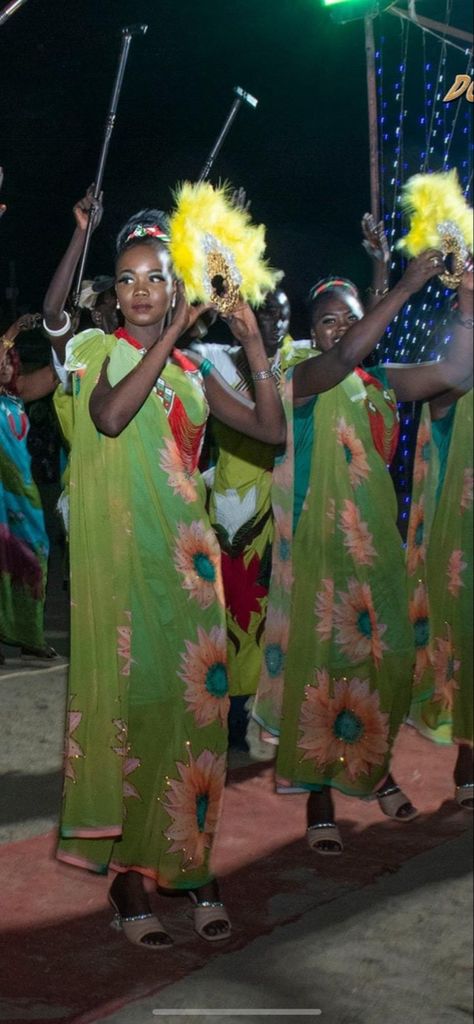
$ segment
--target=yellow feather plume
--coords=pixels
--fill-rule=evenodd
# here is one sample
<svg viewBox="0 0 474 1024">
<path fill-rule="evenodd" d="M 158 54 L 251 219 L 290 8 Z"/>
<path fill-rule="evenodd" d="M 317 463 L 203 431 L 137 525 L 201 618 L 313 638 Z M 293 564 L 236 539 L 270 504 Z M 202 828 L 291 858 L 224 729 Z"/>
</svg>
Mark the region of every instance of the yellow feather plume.
<svg viewBox="0 0 474 1024">
<path fill-rule="evenodd" d="M 175 193 L 175 208 L 170 217 L 170 252 L 176 274 L 184 283 L 187 300 L 191 302 L 211 302 L 208 259 L 209 249 L 223 253 L 233 270 L 235 281 L 243 298 L 257 308 L 262 303 L 266 294 L 275 288 L 283 274 L 272 269 L 265 259 L 265 226 L 253 226 L 249 213 L 233 206 L 231 201 L 232 191 L 228 186 L 216 188 L 206 182 L 195 184 L 184 182 Z"/>
<path fill-rule="evenodd" d="M 469 252 L 473 252 L 473 212 L 466 201 L 458 179 L 457 170 L 445 172 L 416 175 L 409 179 L 403 189 L 401 204 L 405 212 L 410 215 L 410 228 L 408 234 L 398 241 L 397 248 L 403 249 L 410 257 L 416 257 L 427 248 L 442 248 L 442 234 L 438 228 L 447 222 L 454 225 L 464 240 L 466 248 Z"/>
</svg>

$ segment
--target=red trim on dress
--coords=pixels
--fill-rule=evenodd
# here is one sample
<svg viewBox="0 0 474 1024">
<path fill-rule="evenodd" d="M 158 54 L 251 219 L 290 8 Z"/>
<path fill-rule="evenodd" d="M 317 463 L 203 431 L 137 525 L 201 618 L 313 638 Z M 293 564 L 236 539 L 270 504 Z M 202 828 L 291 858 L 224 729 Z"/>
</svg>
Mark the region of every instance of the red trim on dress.
<svg viewBox="0 0 474 1024">
<path fill-rule="evenodd" d="M 174 398 L 171 408 L 167 414 L 170 427 L 186 471 L 191 474 L 197 469 L 203 440 L 205 425 L 194 425 L 189 418 L 182 402 L 178 395 L 174 392 Z M 184 372 L 197 372 L 196 366 L 179 349 L 173 348 L 171 355 L 172 362 Z M 143 351 L 144 346 L 140 343 L 122 327 L 115 330 L 115 336 L 125 341 L 137 350 Z"/>
</svg>

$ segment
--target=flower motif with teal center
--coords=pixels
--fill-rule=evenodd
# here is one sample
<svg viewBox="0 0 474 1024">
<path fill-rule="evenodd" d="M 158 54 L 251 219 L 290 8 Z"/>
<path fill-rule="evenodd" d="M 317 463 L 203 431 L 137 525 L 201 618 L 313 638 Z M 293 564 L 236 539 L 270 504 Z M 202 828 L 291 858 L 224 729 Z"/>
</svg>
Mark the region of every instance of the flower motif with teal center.
<svg viewBox="0 0 474 1024">
<path fill-rule="evenodd" d="M 416 653 L 415 678 L 418 683 L 425 670 L 431 663 L 431 655 L 429 646 L 430 634 L 429 608 L 427 594 L 424 584 L 420 583 L 416 588 L 409 604 L 409 615 L 414 631 L 414 638 Z"/>
<path fill-rule="evenodd" d="M 408 557 L 407 562 L 409 575 L 412 575 L 417 572 L 419 566 L 423 563 L 425 558 L 424 529 L 425 524 L 424 509 L 424 500 L 422 495 L 419 503 L 413 502 L 411 508 L 407 539 L 407 543 Z"/>
<path fill-rule="evenodd" d="M 357 678 L 337 680 L 333 685 L 334 695 L 331 695 L 331 683 L 327 670 L 317 670 L 315 684 L 305 688 L 305 700 L 301 708 L 299 748 L 304 751 L 303 760 L 313 760 L 320 770 L 336 764 L 353 780 L 370 773 L 374 767 L 382 765 L 388 756 L 389 715 L 380 710 L 380 700 L 378 691 L 371 692 L 369 682 Z"/>
<path fill-rule="evenodd" d="M 280 505 L 275 504 L 273 509 L 275 525 L 275 539 L 274 556 L 272 570 L 272 585 L 290 592 L 293 582 L 292 551 L 292 520 L 291 513 L 287 512 Z"/>
<path fill-rule="evenodd" d="M 335 720 L 333 728 L 334 734 L 336 738 L 350 744 L 357 742 L 361 739 L 364 731 L 363 721 L 350 710 L 346 708 L 338 714 Z"/>
<path fill-rule="evenodd" d="M 199 727 L 204 727 L 218 721 L 225 728 L 230 704 L 228 696 L 228 677 L 226 665 L 227 657 L 227 644 L 226 631 L 223 627 L 215 626 L 208 633 L 200 626 L 197 631 L 197 644 L 186 640 L 186 650 L 181 655 L 181 670 L 179 675 L 186 685 L 184 698 L 188 710 L 192 712 Z"/>
<path fill-rule="evenodd" d="M 168 780 L 166 793 L 163 799 L 164 808 L 171 819 L 171 823 L 165 834 L 170 843 L 169 853 L 181 853 L 182 868 L 200 868 L 205 864 L 206 856 L 211 849 L 217 828 L 222 802 L 226 773 L 226 754 L 217 755 L 209 750 L 204 750 L 195 760 L 188 744 L 189 764 L 178 762 L 176 767 L 178 778 Z"/>
<path fill-rule="evenodd" d="M 416 443 L 413 477 L 415 483 L 420 483 L 426 478 L 428 471 L 431 452 L 431 431 L 427 423 L 422 422 L 419 427 Z"/>
<path fill-rule="evenodd" d="M 184 588 L 189 592 L 190 599 L 196 600 L 202 609 L 209 608 L 216 600 L 224 607 L 224 597 L 220 565 L 221 552 L 214 531 L 201 520 L 197 520 L 188 525 L 180 522 L 177 527 L 177 538 L 175 550 L 174 564 L 183 581 Z"/>
<path fill-rule="evenodd" d="M 377 666 L 382 660 L 383 654 L 388 648 L 382 638 L 387 629 L 386 625 L 378 622 L 373 602 L 371 589 L 368 583 L 359 583 L 354 577 L 348 581 L 348 592 L 339 591 L 337 595 L 338 601 L 334 607 L 334 625 L 336 632 L 336 641 L 354 665 L 371 657 Z"/>
<path fill-rule="evenodd" d="M 170 487 L 172 488 L 175 495 L 179 495 L 187 505 L 197 500 L 198 495 L 195 482 L 193 478 L 186 469 L 175 440 L 167 437 L 164 442 L 164 447 L 158 451 L 160 468 L 166 473 Z"/>
<path fill-rule="evenodd" d="M 343 417 L 340 417 L 336 431 L 337 441 L 342 445 L 345 458 L 349 471 L 349 476 L 352 486 L 357 486 L 367 479 L 370 470 L 363 445 L 359 438 L 358 438 L 352 425 L 348 425 Z"/>
<path fill-rule="evenodd" d="M 359 510 L 354 502 L 345 499 L 343 508 L 339 517 L 339 527 L 344 535 L 344 544 L 357 564 L 371 566 L 377 557 L 377 552 L 373 545 L 373 537 L 369 530 L 366 522 L 362 520 Z"/>
<path fill-rule="evenodd" d="M 206 675 L 206 690 L 213 696 L 219 698 L 225 697 L 228 693 L 228 678 L 226 666 L 218 662 L 210 667 Z"/>
<path fill-rule="evenodd" d="M 283 681 L 286 656 L 289 640 L 289 618 L 271 604 L 268 609 L 265 633 L 265 641 L 263 651 L 263 657 L 262 672 L 259 687 L 259 693 L 265 693 L 265 699 L 272 699 L 273 692 L 278 703 L 281 693 L 280 688 Z"/>
<path fill-rule="evenodd" d="M 441 703 L 447 710 L 452 711 L 455 699 L 456 692 L 460 690 L 460 686 L 455 677 L 461 667 L 461 661 L 456 658 L 450 634 L 447 639 L 437 637 L 434 642 L 433 661 L 435 680 L 435 692 L 433 696 L 433 701 Z"/>
<path fill-rule="evenodd" d="M 196 798 L 196 814 L 199 833 L 204 833 L 205 829 L 209 804 L 209 798 L 208 794 L 199 794 Z"/>
<path fill-rule="evenodd" d="M 287 561 L 290 556 L 290 551 L 291 549 L 289 540 L 286 538 L 281 538 L 279 545 L 279 556 L 282 561 Z"/>
<path fill-rule="evenodd" d="M 266 667 L 269 674 L 272 678 L 282 675 L 284 664 L 284 653 L 280 645 L 276 643 L 272 643 L 265 647 L 264 656 Z"/>
</svg>

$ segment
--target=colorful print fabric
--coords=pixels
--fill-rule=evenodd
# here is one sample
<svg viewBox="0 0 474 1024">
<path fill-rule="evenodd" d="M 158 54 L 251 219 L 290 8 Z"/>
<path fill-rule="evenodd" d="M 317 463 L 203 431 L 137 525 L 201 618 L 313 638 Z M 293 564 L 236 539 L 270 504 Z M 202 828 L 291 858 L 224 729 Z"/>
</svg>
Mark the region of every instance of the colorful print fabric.
<svg viewBox="0 0 474 1024">
<path fill-rule="evenodd" d="M 0 640 L 10 644 L 34 647 L 44 647 L 43 617 L 49 544 L 45 528 L 40 496 L 31 472 L 31 460 L 27 446 L 29 424 L 22 400 L 14 396 L 3 394 L 0 398 Z"/>
<path fill-rule="evenodd" d="M 275 466 L 273 496 L 276 528 L 263 669 L 254 714 L 263 729 L 278 739 L 277 775 L 282 792 L 333 786 L 351 795 L 369 795 L 388 773 L 393 742 L 409 708 L 411 675 L 414 658 L 413 637 L 408 615 L 407 587 L 402 542 L 396 526 L 396 498 L 386 462 L 398 430 L 395 398 L 377 379 L 363 372 L 351 374 L 343 383 L 314 401 L 310 482 L 294 536 L 293 531 L 294 484 L 299 457 L 292 398 L 292 372 L 286 374 L 287 451 Z"/>
<path fill-rule="evenodd" d="M 204 510 L 204 489 L 196 464 L 207 413 L 200 374 L 177 352 L 139 412 L 116 439 L 98 433 L 89 415 L 89 399 L 105 358 L 109 356 L 108 377 L 113 386 L 135 367 L 144 353 L 125 340 L 89 330 L 75 339 L 70 347 L 68 365 L 74 376 L 75 420 L 70 479 L 71 622 L 72 638 L 64 800 L 58 857 L 71 863 L 105 872 L 108 867 L 135 869 L 172 888 L 189 888 L 207 883 L 211 876 L 210 857 L 218 823 L 226 770 L 228 691 L 225 620 L 219 548 Z M 179 412 L 175 438 L 170 425 L 172 408 Z"/>
<path fill-rule="evenodd" d="M 473 395 L 472 390 L 456 402 L 448 444 L 444 443 L 442 423 L 431 423 L 429 405 L 424 406 L 418 432 L 414 470 L 413 498 L 409 526 L 407 556 L 410 592 L 410 613 L 416 642 L 416 665 L 413 683 L 413 698 L 410 719 L 423 734 L 440 743 L 473 743 Z"/>
</svg>

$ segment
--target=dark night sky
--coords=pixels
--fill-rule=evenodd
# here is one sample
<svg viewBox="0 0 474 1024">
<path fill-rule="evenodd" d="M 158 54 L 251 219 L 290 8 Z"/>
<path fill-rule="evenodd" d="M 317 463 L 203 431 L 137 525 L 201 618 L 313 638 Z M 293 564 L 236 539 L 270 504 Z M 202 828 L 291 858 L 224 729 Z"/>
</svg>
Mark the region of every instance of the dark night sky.
<svg viewBox="0 0 474 1024">
<path fill-rule="evenodd" d="M 287 272 L 286 285 L 294 301 L 297 325 L 301 325 L 303 296 L 317 277 L 334 269 L 367 284 L 367 264 L 359 243 L 359 219 L 369 203 L 365 62 L 362 22 L 336 26 L 317 0 L 47 0 L 29 0 L 0 30 L 0 162 L 6 171 L 3 195 L 9 210 L 0 223 L 0 305 L 4 306 L 9 260 L 15 260 L 21 304 L 38 308 L 50 277 L 72 231 L 71 206 L 93 179 L 119 50 L 121 26 L 142 21 L 148 23 L 148 35 L 133 42 L 105 177 L 105 215 L 93 245 L 87 273 L 107 272 L 112 266 L 113 239 L 119 226 L 132 212 L 144 205 L 169 206 L 171 188 L 179 179 L 196 177 L 230 107 L 233 86 L 239 84 L 261 100 L 256 112 L 243 108 L 213 173 L 247 189 L 255 219 L 267 223 L 270 259 Z M 454 0 L 452 23 L 470 28 L 469 0 Z M 419 13 L 443 18 L 447 0 L 418 0 Z M 400 31 L 398 19 L 384 15 L 395 44 Z M 464 70 L 463 55 L 459 54 L 459 70 Z"/>
</svg>

